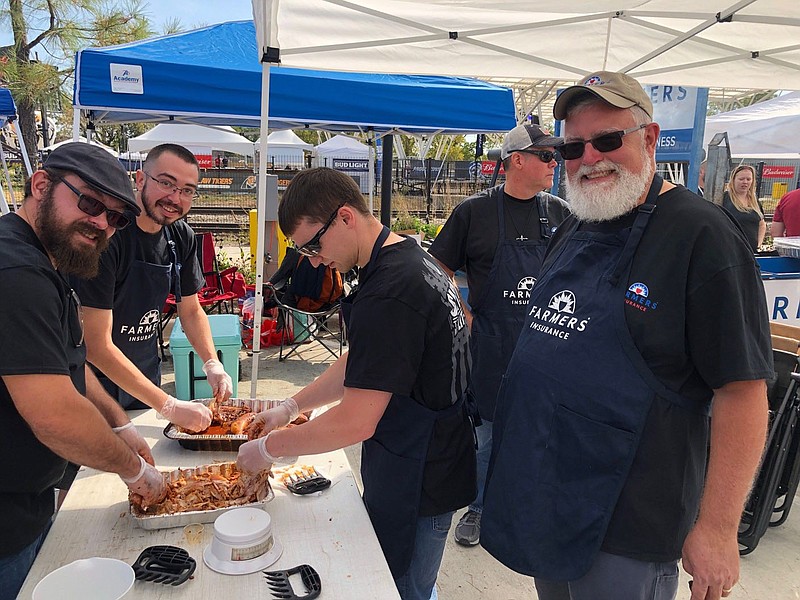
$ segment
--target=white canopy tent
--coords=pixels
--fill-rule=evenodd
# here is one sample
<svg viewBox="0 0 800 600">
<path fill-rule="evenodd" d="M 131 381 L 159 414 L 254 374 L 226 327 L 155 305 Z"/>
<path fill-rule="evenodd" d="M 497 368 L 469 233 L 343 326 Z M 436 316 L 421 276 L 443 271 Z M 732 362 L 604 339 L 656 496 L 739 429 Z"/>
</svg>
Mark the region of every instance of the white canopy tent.
<svg viewBox="0 0 800 600">
<path fill-rule="evenodd" d="M 149 131 L 128 141 L 129 152 L 142 152 L 147 151 L 160 144 L 171 143 L 179 144 L 190 149 L 201 148 L 209 148 L 213 150 L 224 151 L 247 156 L 254 156 L 255 148 L 254 143 L 235 132 L 232 127 L 224 126 L 214 127 L 181 123 L 163 123 L 157 125 Z"/>
<path fill-rule="evenodd" d="M 280 168 L 284 163 L 294 168 L 302 168 L 304 164 L 305 151 L 311 151 L 314 147 L 312 144 L 305 142 L 291 130 L 281 130 L 270 133 L 267 139 L 268 156 L 267 157 L 268 162 L 275 164 L 276 168 Z M 261 139 L 259 138 L 256 143 L 260 149 L 261 144 Z"/>
<path fill-rule="evenodd" d="M 471 76 L 491 79 L 497 77 L 573 82 L 598 69 L 626 72 L 643 83 L 707 87 L 800 89 L 800 5 L 796 0 L 578 0 L 557 4 L 538 4 L 524 0 L 252 0 L 259 56 L 263 66 L 261 115 L 269 114 L 269 65 L 350 71 Z M 256 389 L 259 329 L 254 334 L 252 394 Z M 259 183 L 259 210 L 266 208 L 266 185 Z M 256 328 L 261 325 L 260 298 L 257 298 Z M 257 272 L 256 291 L 260 291 L 264 275 Z M 261 235 L 257 256 L 264 254 Z M 267 121 L 262 119 L 262 133 L 266 136 Z"/>
<path fill-rule="evenodd" d="M 796 159 L 800 150 L 800 92 L 794 92 L 764 102 L 760 102 L 744 108 L 716 115 L 706 120 L 704 139 L 705 147 L 716 133 L 727 132 L 731 155 L 768 158 L 778 154 L 783 159 L 792 156 Z"/>
<path fill-rule="evenodd" d="M 101 143 L 94 139 L 90 141 L 86 138 L 80 135 L 77 140 L 70 138 L 45 147 L 41 150 L 45 153 L 50 152 L 65 144 L 77 141 L 91 144 L 99 147 L 116 157 L 118 156 L 118 152 L 112 148 Z"/>
<path fill-rule="evenodd" d="M 314 151 L 316 166 L 325 166 L 334 168 L 350 175 L 355 178 L 362 193 L 371 193 L 371 179 L 370 175 L 373 171 L 371 157 L 370 147 L 352 137 L 340 134 L 333 137 L 317 146 Z"/>
</svg>

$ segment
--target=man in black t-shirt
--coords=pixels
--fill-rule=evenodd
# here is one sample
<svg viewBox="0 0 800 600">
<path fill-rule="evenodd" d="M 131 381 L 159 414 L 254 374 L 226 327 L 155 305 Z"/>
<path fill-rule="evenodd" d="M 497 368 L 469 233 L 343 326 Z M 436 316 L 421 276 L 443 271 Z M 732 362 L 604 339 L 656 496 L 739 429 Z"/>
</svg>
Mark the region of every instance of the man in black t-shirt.
<svg viewBox="0 0 800 600">
<path fill-rule="evenodd" d="M 293 463 L 298 455 L 320 453 L 362 442 L 362 470 L 364 502 L 402 599 L 427 600 L 431 597 L 453 513 L 475 498 L 475 457 L 472 428 L 463 402 L 469 367 L 468 330 L 455 285 L 414 241 L 390 232 L 373 217 L 351 177 L 329 168 L 301 171 L 289 184 L 279 207 L 279 224 L 313 265 L 326 264 L 345 272 L 356 266 L 360 267 L 358 292 L 343 301 L 342 311 L 348 330 L 349 350 L 310 385 L 278 407 L 259 414 L 250 432 L 266 435 L 241 446 L 237 462 L 241 470 L 254 471 L 270 468 L 272 463 Z M 289 429 L 273 430 L 292 421 L 299 412 L 341 401 L 307 424 Z"/>
<path fill-rule="evenodd" d="M 99 380 L 124 408 L 154 408 L 165 418 L 180 426 L 195 431 L 206 429 L 211 421 L 211 411 L 200 403 L 180 401 L 160 389 L 160 360 L 158 354 L 158 329 L 161 312 L 169 293 L 176 296 L 178 317 L 190 343 L 200 359 L 215 397 L 225 400 L 232 394 L 232 381 L 217 357 L 207 316 L 200 305 L 197 294 L 206 283 L 197 256 L 195 234 L 183 219 L 197 194 L 199 167 L 193 154 L 179 145 L 163 144 L 150 150 L 141 170 L 136 173 L 137 192 L 136 201 L 142 212 L 131 226 L 112 239 L 108 249 L 101 258 L 99 273 L 93 278 L 73 278 L 72 283 L 83 301 L 88 359 L 97 370 Z"/>
<path fill-rule="evenodd" d="M 478 494 L 456 526 L 454 534 L 456 542 L 465 546 L 477 545 L 479 541 L 483 494 L 492 441 L 491 433 L 498 388 L 523 323 L 530 289 L 538 276 L 545 250 L 552 233 L 569 213 L 568 205 L 559 198 L 542 191 L 552 187 L 557 155 L 554 147 L 562 142 L 561 138 L 551 136 L 537 125 L 522 124 L 514 128 L 505 136 L 501 151 L 506 177 L 505 184 L 476 194 L 458 205 L 436 237 L 429 251 L 451 278 L 458 269 L 465 269 L 469 288 L 469 307 L 464 307 L 470 334 L 472 365 L 469 395 L 475 403 L 481 422 L 476 428 L 477 440 Z"/>
<path fill-rule="evenodd" d="M 153 458 L 145 441 L 86 366 L 80 300 L 64 278 L 69 273 L 89 276 L 97 270 L 100 254 L 117 228 L 124 228 L 137 210 L 128 176 L 117 160 L 99 147 L 81 143 L 67 143 L 51 153 L 41 170 L 35 172 L 26 184 L 25 198 L 18 212 L 0 217 L 0 342 L 0 453 L 9 472 L 0 479 L 0 600 L 15 599 L 47 533 L 54 508 L 54 485 L 63 477 L 68 460 L 118 474 L 134 493 L 142 494 L 145 505 L 159 501 L 166 493 L 163 477 L 152 465 Z"/>
<path fill-rule="evenodd" d="M 715 600 L 728 595 L 739 578 L 737 527 L 764 445 L 767 416 L 765 379 L 773 376 L 766 303 L 757 265 L 742 233 L 721 209 L 681 187 L 665 182 L 654 172 L 659 126 L 652 121 L 652 102 L 639 84 L 627 75 L 599 71 L 561 93 L 554 106 L 555 117 L 565 121 L 565 142 L 559 149 L 565 161 L 567 193 L 573 215 L 564 221 L 552 241 L 528 305 L 528 314 L 499 394 L 480 543 L 511 569 L 534 576 L 540 600 L 638 600 L 676 597 L 679 559 L 693 579 L 692 600 Z"/>
</svg>

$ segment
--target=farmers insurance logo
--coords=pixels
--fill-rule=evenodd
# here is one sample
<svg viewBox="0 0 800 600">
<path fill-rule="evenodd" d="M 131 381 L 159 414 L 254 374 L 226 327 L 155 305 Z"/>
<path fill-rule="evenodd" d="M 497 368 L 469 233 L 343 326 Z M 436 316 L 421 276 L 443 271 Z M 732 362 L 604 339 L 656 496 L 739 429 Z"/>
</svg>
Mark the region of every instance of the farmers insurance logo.
<svg viewBox="0 0 800 600">
<path fill-rule="evenodd" d="M 569 339 L 571 332 L 581 332 L 585 330 L 592 317 L 581 319 L 576 316 L 577 304 L 575 294 L 569 290 L 562 290 L 551 297 L 546 308 L 532 305 L 528 316 L 532 318 L 529 328 L 564 340 Z"/>
<path fill-rule="evenodd" d="M 160 318 L 160 314 L 158 310 L 150 310 L 142 316 L 137 326 L 131 326 L 123 324 L 120 327 L 120 334 L 127 336 L 129 342 L 138 342 L 145 341 L 151 338 L 156 334 Z"/>
<path fill-rule="evenodd" d="M 509 299 L 511 305 L 527 305 L 530 295 L 531 290 L 536 282 L 536 278 L 528 276 L 529 277 L 524 277 L 518 282 L 516 290 L 503 290 L 503 299 Z"/>
<path fill-rule="evenodd" d="M 657 309 L 658 302 L 654 301 L 649 298 L 650 293 L 647 285 L 640 282 L 636 282 L 629 287 L 625 294 L 625 304 L 644 312 Z"/>
<path fill-rule="evenodd" d="M 133 65 L 110 63 L 110 72 L 111 92 L 116 93 L 139 94 L 144 94 L 143 86 L 142 67 L 139 65 Z"/>
</svg>

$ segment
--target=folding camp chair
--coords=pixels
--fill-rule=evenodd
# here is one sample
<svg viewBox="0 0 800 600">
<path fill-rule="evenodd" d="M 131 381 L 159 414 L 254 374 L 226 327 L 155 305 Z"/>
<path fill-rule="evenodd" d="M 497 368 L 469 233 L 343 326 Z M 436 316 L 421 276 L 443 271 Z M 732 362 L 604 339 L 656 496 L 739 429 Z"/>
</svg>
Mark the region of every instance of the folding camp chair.
<svg viewBox="0 0 800 600">
<path fill-rule="evenodd" d="M 238 271 L 237 267 L 230 267 L 220 271 L 216 253 L 214 236 L 210 233 L 196 234 L 197 244 L 197 255 L 205 280 L 205 285 L 197 294 L 200 305 L 206 313 L 234 313 L 234 302 L 246 294 L 244 278 Z M 163 308 L 159 331 L 159 340 L 163 353 L 163 331 L 169 322 L 177 313 L 177 304 L 174 294 L 169 294 Z"/>
<path fill-rule="evenodd" d="M 265 288 L 272 298 L 278 312 L 278 323 L 283 332 L 280 337 L 279 361 L 283 361 L 293 354 L 298 353 L 305 343 L 317 342 L 335 358 L 339 358 L 346 343 L 346 330 L 340 312 L 340 304 L 338 300 L 324 309 L 314 312 L 304 311 L 285 303 L 271 283 L 266 283 Z"/>
<path fill-rule="evenodd" d="M 773 350 L 776 377 L 768 384 L 769 416 L 768 437 L 758 474 L 741 519 L 738 535 L 741 556 L 754 551 L 769 525 L 777 526 L 785 521 L 797 486 L 797 479 L 800 472 L 798 453 L 798 417 L 800 413 L 800 373 L 796 372 L 800 363 L 796 352 Z M 773 522 L 773 516 L 776 512 L 780 516 Z"/>
</svg>

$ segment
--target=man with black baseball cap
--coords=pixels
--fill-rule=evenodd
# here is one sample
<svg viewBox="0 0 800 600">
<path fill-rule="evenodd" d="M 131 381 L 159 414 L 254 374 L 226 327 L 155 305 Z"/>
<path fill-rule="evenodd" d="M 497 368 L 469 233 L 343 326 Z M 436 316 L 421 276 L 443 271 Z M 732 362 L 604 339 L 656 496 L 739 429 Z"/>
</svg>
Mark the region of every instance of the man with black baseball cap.
<svg viewBox="0 0 800 600">
<path fill-rule="evenodd" d="M 539 600 L 642 600 L 675 598 L 678 590 L 678 561 L 693 578 L 691 600 L 717 600 L 730 594 L 739 577 L 738 524 L 763 449 L 768 414 L 765 381 L 773 375 L 767 308 L 759 271 L 746 238 L 721 208 L 658 176 L 655 155 L 660 128 L 652 119 L 653 106 L 640 84 L 626 74 L 600 71 L 562 92 L 554 106 L 554 116 L 564 120 L 562 154 L 572 215 L 559 228 L 547 250 L 540 276 L 531 293 L 525 323 L 508 366 L 496 411 L 492 465 L 485 492 L 482 544 L 497 559 L 516 571 L 534 576 Z"/>
<path fill-rule="evenodd" d="M 476 430 L 477 435 L 478 495 L 455 528 L 455 541 L 465 547 L 479 544 L 483 491 L 492 443 L 492 425 L 498 388 L 523 322 L 529 293 L 538 275 L 544 251 L 553 231 L 570 212 L 563 200 L 544 191 L 552 187 L 557 158 L 556 148 L 563 140 L 550 134 L 535 124 L 521 124 L 505 135 L 501 150 L 506 179 L 505 183 L 466 199 L 457 206 L 435 239 L 429 251 L 452 278 L 458 269 L 466 270 L 469 292 L 469 305 L 463 307 L 471 330 L 470 342 L 472 365 L 469 397 L 480 417 Z"/>
<path fill-rule="evenodd" d="M 0 217 L 0 315 L 0 452 L 14 473 L 0 480 L 0 600 L 15 598 L 48 531 L 54 508 L 53 487 L 63 477 L 68 461 L 119 474 L 132 492 L 141 495 L 145 504 L 158 502 L 167 494 L 163 477 L 153 466 L 149 448 L 125 415 L 86 367 L 80 300 L 64 278 L 69 274 L 91 275 L 97 271 L 100 254 L 116 230 L 126 227 L 137 210 L 129 178 L 116 158 L 93 145 L 71 142 L 55 150 L 26 184 L 25 198 L 18 212 Z"/>
</svg>

